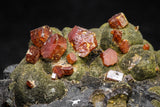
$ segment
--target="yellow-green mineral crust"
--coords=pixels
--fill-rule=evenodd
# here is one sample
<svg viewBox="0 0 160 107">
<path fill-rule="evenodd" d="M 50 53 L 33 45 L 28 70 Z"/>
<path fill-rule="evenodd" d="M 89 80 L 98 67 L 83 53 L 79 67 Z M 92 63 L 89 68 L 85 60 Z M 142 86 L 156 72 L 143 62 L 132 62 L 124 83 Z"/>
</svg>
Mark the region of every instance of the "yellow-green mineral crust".
<svg viewBox="0 0 160 107">
<path fill-rule="evenodd" d="M 122 32 L 122 40 L 126 40 L 128 41 L 130 46 L 133 45 L 138 44 L 142 44 L 143 42 L 143 38 L 139 30 L 136 30 L 134 25 L 133 25 L 129 23 L 126 27 L 119 29 L 118 30 Z M 115 29 L 112 29 L 109 25 L 109 23 L 105 23 L 107 24 L 103 24 L 100 28 L 102 32 L 102 36 L 101 38 L 100 45 L 103 50 L 105 50 L 109 48 L 111 48 L 118 52 L 120 51 L 119 48 L 119 47 L 113 40 L 113 34 L 111 34 L 111 31 Z"/>
<path fill-rule="evenodd" d="M 128 74 L 128 73 L 132 74 L 133 77 L 137 80 L 142 80 L 156 76 L 156 65 L 157 65 L 155 60 L 155 56 L 153 51 L 145 50 L 143 49 L 143 45 L 135 45 L 131 47 L 130 48 L 130 49 L 128 53 L 122 56 L 122 57 L 119 61 L 119 65 L 122 70 L 123 72 L 124 70 L 124 73 Z"/>
</svg>

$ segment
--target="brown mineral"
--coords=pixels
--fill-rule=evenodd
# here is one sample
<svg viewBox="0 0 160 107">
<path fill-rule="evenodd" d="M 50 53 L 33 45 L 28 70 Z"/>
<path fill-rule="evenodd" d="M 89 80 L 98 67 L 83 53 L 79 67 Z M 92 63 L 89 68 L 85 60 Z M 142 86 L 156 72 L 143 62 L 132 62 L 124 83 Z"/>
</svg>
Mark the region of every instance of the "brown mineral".
<svg viewBox="0 0 160 107">
<path fill-rule="evenodd" d="M 116 14 L 109 19 L 108 21 L 111 28 L 118 28 L 116 29 L 120 28 L 124 28 L 128 23 L 128 22 L 124 14 L 124 13 L 121 12 L 121 13 Z"/>
<path fill-rule="evenodd" d="M 49 26 L 45 25 L 45 26 L 40 27 L 30 31 L 31 40 L 35 46 L 39 47 L 43 47 L 42 46 L 44 43 L 49 37 L 52 33 L 52 32 Z"/>
<path fill-rule="evenodd" d="M 72 52 L 70 53 L 66 56 L 67 61 L 69 62 L 67 63 L 74 64 L 77 60 L 76 55 Z"/>
<path fill-rule="evenodd" d="M 119 47 L 122 53 L 128 53 L 130 46 L 128 42 L 128 40 L 123 40 L 119 45 Z"/>
<path fill-rule="evenodd" d="M 66 75 L 72 75 L 73 73 L 73 67 L 71 66 L 66 66 L 68 67 L 64 67 L 60 68 L 64 71 L 64 75 L 68 76 Z"/>
<path fill-rule="evenodd" d="M 55 73 L 56 74 L 58 78 L 62 78 L 64 76 L 64 72 L 61 68 L 63 67 L 61 66 L 54 66 L 53 69 L 53 73 Z"/>
<path fill-rule="evenodd" d="M 70 42 L 76 52 L 78 52 L 78 53 L 80 57 L 84 57 L 88 56 L 88 55 L 91 51 L 97 47 L 97 42 L 95 33 L 83 28 L 78 26 L 74 26 L 74 27 L 68 35 L 69 42 Z"/>
<path fill-rule="evenodd" d="M 26 61 L 30 63 L 35 64 L 38 60 L 40 56 L 40 52 L 39 48 L 32 45 L 32 47 L 31 45 L 26 54 Z"/>
<path fill-rule="evenodd" d="M 51 35 L 41 48 L 41 54 L 44 59 L 46 59 L 58 61 L 64 53 L 66 51 L 67 47 L 67 42 L 65 38 L 58 34 L 53 34 L 55 35 Z"/>
<path fill-rule="evenodd" d="M 117 52 L 110 48 L 109 48 L 106 50 L 100 55 L 102 60 L 103 64 L 108 67 L 117 63 L 118 59 L 117 54 Z"/>
</svg>

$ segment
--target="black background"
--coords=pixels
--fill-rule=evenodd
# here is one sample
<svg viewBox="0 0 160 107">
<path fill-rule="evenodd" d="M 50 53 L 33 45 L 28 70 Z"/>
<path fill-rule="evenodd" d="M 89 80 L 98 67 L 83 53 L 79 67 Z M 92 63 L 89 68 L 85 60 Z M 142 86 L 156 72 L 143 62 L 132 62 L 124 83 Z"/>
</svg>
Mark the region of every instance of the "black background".
<svg viewBox="0 0 160 107">
<path fill-rule="evenodd" d="M 159 2 L 150 1 L 146 0 L 147 1 L 139 1 L 131 0 L 125 1 L 117 0 L 113 0 L 107 1 L 109 0 L 63 0 L 65 1 L 58 0 L 50 2 L 45 0 L 33 1 L 28 1 L 30 0 L 16 2 L 14 1 L 5 1 L 1 2 L 0 7 L 0 72 L 2 72 L 5 67 L 12 64 L 19 63 L 24 56 L 27 50 L 28 42 L 30 38 L 29 32 L 33 29 L 45 25 L 53 26 L 59 28 L 61 31 L 64 26 L 72 27 L 76 25 L 87 28 L 91 28 L 98 27 L 104 23 L 113 15 L 120 12 L 124 12 L 129 22 L 135 25 L 140 25 L 140 30 L 144 38 L 150 42 L 154 46 L 155 50 L 160 50 L 160 39 L 158 38 L 160 35 L 160 9 Z"/>
</svg>

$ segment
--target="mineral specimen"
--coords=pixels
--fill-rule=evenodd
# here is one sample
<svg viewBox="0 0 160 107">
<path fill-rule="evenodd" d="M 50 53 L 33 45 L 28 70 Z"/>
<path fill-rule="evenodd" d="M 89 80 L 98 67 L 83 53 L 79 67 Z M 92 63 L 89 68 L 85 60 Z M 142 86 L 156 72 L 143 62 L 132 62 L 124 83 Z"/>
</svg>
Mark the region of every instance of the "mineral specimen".
<svg viewBox="0 0 160 107">
<path fill-rule="evenodd" d="M 73 64 L 77 61 L 76 55 L 72 52 L 70 53 L 66 56 L 68 63 Z"/>
<path fill-rule="evenodd" d="M 78 26 L 74 26 L 74 27 L 68 35 L 69 42 L 70 42 L 75 50 L 76 51 L 78 52 L 80 57 L 84 57 L 88 56 L 88 55 L 91 51 L 97 47 L 97 42 L 95 33 L 87 30 L 87 29 L 82 28 Z"/>
<path fill-rule="evenodd" d="M 140 106 L 150 106 L 159 104 L 160 95 L 158 94 L 146 92 L 151 87 L 160 85 L 159 72 L 160 62 L 160 51 L 154 51 L 154 49 L 148 41 L 144 40 L 139 30 L 139 26 L 135 26 L 128 22 L 124 14 L 123 13 L 119 13 L 110 18 L 107 23 L 103 24 L 100 28 L 93 28 L 88 30 L 78 26 L 73 27 L 75 28 L 66 27 L 61 31 L 55 27 L 43 26 L 31 31 L 31 39 L 29 43 L 29 48 L 23 60 L 16 66 L 15 70 L 11 73 L 10 78 L 12 81 L 8 88 L 4 88 L 15 96 L 5 98 L 5 101 L 1 101 L 5 94 L 0 94 L 0 102 L 10 102 L 15 102 L 18 107 L 30 106 L 32 107 L 47 106 L 51 107 L 56 106 L 63 106 L 67 107 L 74 106 L 84 106 L 89 107 L 95 106 L 116 107 L 121 106 L 125 107 L 127 106 L 131 107 Z M 156 93 L 159 88 L 156 87 Z M 91 101 L 88 100 L 91 95 Z M 143 103 L 147 100 L 147 104 Z M 145 45 L 148 44 L 149 48 Z M 0 87 L 0 90 L 4 89 Z"/>
<path fill-rule="evenodd" d="M 31 41 L 32 39 L 33 44 L 37 46 L 38 47 L 42 47 L 44 43 L 49 37 L 52 33 L 52 32 L 49 26 L 45 25 L 45 26 L 40 27 L 30 31 Z"/>
<path fill-rule="evenodd" d="M 38 60 L 40 56 L 40 49 L 34 46 L 30 46 L 30 47 L 27 52 L 26 55 L 26 61 L 30 63 L 35 64 Z"/>
<path fill-rule="evenodd" d="M 128 23 L 128 22 L 124 14 L 122 12 L 117 14 L 116 14 L 109 19 L 108 21 L 111 28 L 124 28 Z"/>
<path fill-rule="evenodd" d="M 109 66 L 116 64 L 118 60 L 117 53 L 117 52 L 110 48 L 106 50 L 100 55 L 102 59 L 104 65 L 108 67 Z"/>
<path fill-rule="evenodd" d="M 41 54 L 44 59 L 46 59 L 58 61 L 64 53 L 66 51 L 67 47 L 67 42 L 65 38 L 58 34 L 53 34 L 55 35 L 51 35 L 41 48 Z"/>
</svg>

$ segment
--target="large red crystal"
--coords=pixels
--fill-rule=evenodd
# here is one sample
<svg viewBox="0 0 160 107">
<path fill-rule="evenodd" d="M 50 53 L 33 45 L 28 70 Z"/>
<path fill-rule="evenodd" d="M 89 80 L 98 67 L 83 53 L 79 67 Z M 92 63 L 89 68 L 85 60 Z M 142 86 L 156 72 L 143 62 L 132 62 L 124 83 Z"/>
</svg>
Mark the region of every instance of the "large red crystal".
<svg viewBox="0 0 160 107">
<path fill-rule="evenodd" d="M 35 64 L 38 60 L 40 56 L 40 49 L 39 48 L 32 45 L 32 47 L 31 45 L 26 54 L 26 61 L 30 63 Z"/>
<path fill-rule="evenodd" d="M 83 28 L 78 26 L 74 26 L 74 27 L 68 35 L 69 42 L 70 42 L 76 52 L 78 52 L 80 57 L 84 57 L 88 56 L 88 55 L 91 51 L 97 47 L 97 42 L 95 33 Z"/>
<path fill-rule="evenodd" d="M 117 54 L 117 52 L 110 48 L 109 48 L 106 50 L 102 53 L 101 53 L 100 57 L 101 56 L 103 64 L 108 67 L 117 63 L 118 59 Z"/>
<path fill-rule="evenodd" d="M 67 63 L 74 64 L 77 60 L 76 55 L 72 52 L 70 53 L 66 56 L 67 61 L 69 62 Z"/>
<path fill-rule="evenodd" d="M 37 46 L 38 47 L 42 47 L 42 46 L 44 43 L 49 37 L 52 33 L 52 32 L 49 26 L 45 25 L 45 26 L 40 27 L 30 31 L 31 41 L 32 39 L 33 44 Z"/>
<path fill-rule="evenodd" d="M 128 23 L 128 22 L 124 14 L 122 12 L 117 14 L 116 14 L 109 19 L 108 21 L 111 28 L 124 28 Z"/>
<path fill-rule="evenodd" d="M 53 34 L 55 35 L 51 35 L 41 48 L 41 54 L 44 59 L 46 59 L 58 61 L 64 53 L 66 51 L 67 47 L 67 42 L 65 38 L 58 34 Z"/>
</svg>

